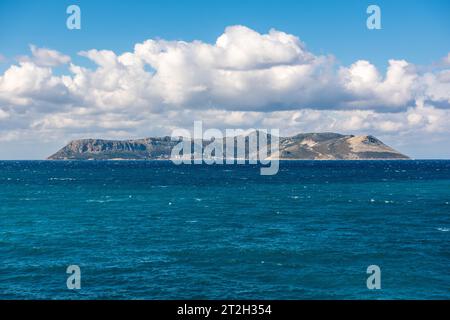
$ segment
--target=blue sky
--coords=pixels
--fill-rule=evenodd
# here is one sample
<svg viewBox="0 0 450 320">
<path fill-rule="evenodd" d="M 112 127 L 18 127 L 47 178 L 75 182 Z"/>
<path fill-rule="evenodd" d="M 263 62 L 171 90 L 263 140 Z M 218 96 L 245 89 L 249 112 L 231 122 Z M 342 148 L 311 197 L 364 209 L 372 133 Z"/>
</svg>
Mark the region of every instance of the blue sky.
<svg viewBox="0 0 450 320">
<path fill-rule="evenodd" d="M 73 56 L 76 52 L 93 48 L 105 48 L 119 52 L 131 50 L 134 43 L 150 38 L 181 39 L 186 41 L 197 40 L 212 42 L 223 32 L 225 26 L 241 24 L 263 33 L 272 28 L 299 36 L 312 52 L 325 54 L 332 53 L 344 64 L 349 64 L 358 59 L 367 59 L 381 68 L 385 67 L 388 59 L 401 58 L 419 64 L 429 64 L 449 52 L 450 40 L 450 1 L 412 1 L 408 0 L 384 1 L 344 0 L 339 1 L 263 0 L 229 0 L 225 1 L 197 0 L 182 1 L 166 0 L 143 1 L 139 0 L 117 1 L 94 0 L 82 1 L 41 0 L 35 1 L 11 0 L 0 0 L 0 52 L 9 58 L 23 54 L 28 50 L 28 44 L 32 43 L 42 47 L 49 47 Z M 82 10 L 82 30 L 73 32 L 65 28 L 65 8 L 71 4 L 78 4 Z M 364 27 L 367 17 L 366 9 L 369 4 L 378 4 L 382 10 L 382 30 L 371 31 Z"/>
<path fill-rule="evenodd" d="M 0 0 L 0 159 L 43 159 L 72 139 L 89 138 L 125 139 L 168 134 L 175 127 L 190 128 L 194 120 L 203 120 L 206 126 L 224 128 L 280 128 L 283 135 L 305 132 L 331 131 L 349 134 L 372 134 L 393 147 L 415 158 L 450 158 L 450 0 L 407 0 L 385 1 L 345 0 L 338 1 L 240 0 L 219 1 L 191 0 L 126 0 L 88 0 L 76 1 L 54 0 Z M 81 8 L 81 30 L 66 29 L 66 8 L 73 3 Z M 381 7 L 381 30 L 367 30 L 367 7 L 372 3 Z"/>
</svg>

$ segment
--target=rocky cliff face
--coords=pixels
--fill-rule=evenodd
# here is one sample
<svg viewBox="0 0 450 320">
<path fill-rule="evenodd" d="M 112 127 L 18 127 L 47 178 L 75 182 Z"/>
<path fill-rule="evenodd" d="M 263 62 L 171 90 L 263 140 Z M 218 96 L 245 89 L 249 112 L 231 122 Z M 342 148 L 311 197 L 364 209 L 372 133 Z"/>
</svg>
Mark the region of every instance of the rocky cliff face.
<svg viewBox="0 0 450 320">
<path fill-rule="evenodd" d="M 344 135 L 333 133 L 306 133 L 288 137 L 279 137 L 279 153 L 269 157 L 290 160 L 358 160 L 381 159 L 409 159 L 408 157 L 389 147 L 373 136 L 362 136 Z M 156 137 L 134 140 L 128 140 L 124 141 L 93 139 L 74 140 L 47 159 L 54 160 L 108 160 L 117 159 L 140 160 L 151 160 L 170 159 L 172 148 L 181 141 L 172 141 L 170 137 Z M 203 146 L 210 144 L 204 141 Z M 268 137 L 269 144 L 272 137 Z M 248 149 L 245 156 L 248 157 Z"/>
<path fill-rule="evenodd" d="M 163 137 L 161 138 L 149 138 L 134 140 L 127 140 L 123 141 L 113 140 L 91 139 L 84 139 L 71 141 L 70 143 L 48 158 L 52 160 L 63 160 L 67 159 L 82 160 L 87 160 L 92 159 L 97 160 L 120 159 L 170 159 L 172 147 L 179 143 L 176 141 L 171 141 L 171 137 Z"/>
</svg>

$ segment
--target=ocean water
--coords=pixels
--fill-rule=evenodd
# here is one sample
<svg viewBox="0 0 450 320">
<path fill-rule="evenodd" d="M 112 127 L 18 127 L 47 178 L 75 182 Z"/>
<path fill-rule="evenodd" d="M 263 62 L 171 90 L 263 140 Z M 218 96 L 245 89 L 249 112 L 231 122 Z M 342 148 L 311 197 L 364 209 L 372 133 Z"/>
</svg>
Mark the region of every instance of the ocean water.
<svg viewBox="0 0 450 320">
<path fill-rule="evenodd" d="M 258 166 L 185 165 L 179 166 L 163 161 L 94 161 L 80 162 L 22 161 L 0 162 L 0 299 L 360 299 L 450 299 L 450 161 L 288 161 L 280 163 L 280 172 L 274 176 L 261 176 Z M 381 290 L 368 290 L 366 284 L 368 265 L 378 265 L 381 269 Z M 66 268 L 70 265 L 79 265 L 81 269 L 81 290 L 68 290 Z"/>
</svg>

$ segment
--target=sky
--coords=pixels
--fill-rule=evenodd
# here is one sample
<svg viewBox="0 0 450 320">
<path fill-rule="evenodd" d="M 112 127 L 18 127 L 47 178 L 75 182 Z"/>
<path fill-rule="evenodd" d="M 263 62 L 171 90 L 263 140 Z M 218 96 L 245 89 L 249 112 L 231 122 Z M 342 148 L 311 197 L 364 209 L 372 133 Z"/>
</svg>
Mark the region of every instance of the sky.
<svg viewBox="0 0 450 320">
<path fill-rule="evenodd" d="M 359 0 L 325 1 L 272 1 L 268 0 L 188 1 L 118 1 L 94 0 L 84 1 L 42 0 L 38 1 L 0 0 L 0 159 L 44 159 L 75 138 L 98 138 L 123 139 L 170 134 L 175 127 L 191 129 L 195 120 L 202 120 L 208 128 L 279 128 L 283 135 L 305 132 L 331 131 L 348 134 L 371 134 L 413 158 L 450 158 L 450 1 L 365 1 Z M 377 4 L 381 10 L 381 30 L 369 30 L 366 25 L 367 6 Z M 81 8 L 81 30 L 68 30 L 66 8 L 74 3 Z"/>
</svg>

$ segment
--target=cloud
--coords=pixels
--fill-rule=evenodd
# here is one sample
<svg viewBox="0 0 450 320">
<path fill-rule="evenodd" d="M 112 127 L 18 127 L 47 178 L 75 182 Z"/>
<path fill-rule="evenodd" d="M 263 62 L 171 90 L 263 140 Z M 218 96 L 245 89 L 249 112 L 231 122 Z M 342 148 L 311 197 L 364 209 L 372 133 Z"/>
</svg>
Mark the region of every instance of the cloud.
<svg viewBox="0 0 450 320">
<path fill-rule="evenodd" d="M 340 78 L 346 90 L 352 94 L 352 98 L 347 105 L 355 108 L 362 107 L 376 110 L 393 111 L 404 109 L 415 102 L 416 94 L 420 95 L 424 94 L 417 85 L 419 76 L 412 65 L 403 60 L 389 60 L 389 65 L 385 77 L 381 77 L 376 67 L 371 64 L 367 61 L 360 60 L 353 64 L 348 68 L 343 67 L 340 71 Z"/>
<path fill-rule="evenodd" d="M 9 117 L 9 114 L 5 111 L 1 109 L 0 110 L 0 120 L 5 119 Z"/>
<path fill-rule="evenodd" d="M 25 56 L 19 57 L 19 61 L 24 62 L 32 62 L 38 66 L 49 67 L 53 67 L 69 63 L 71 59 L 70 57 L 59 52 L 58 51 L 44 48 L 39 48 L 34 45 L 30 45 L 30 48 L 32 56 L 31 57 Z"/>
<path fill-rule="evenodd" d="M 96 68 L 87 68 L 73 63 L 70 57 L 54 50 L 30 46 L 31 56 L 21 58 L 18 64 L 10 66 L 0 77 L 0 135 L 5 139 L 68 139 L 90 136 L 116 138 L 126 138 L 169 133 L 175 127 L 191 127 L 194 120 L 203 120 L 211 127 L 262 127 L 281 128 L 282 134 L 292 134 L 303 131 L 334 131 L 352 133 L 367 133 L 400 136 L 415 133 L 450 134 L 450 69 L 443 63 L 438 67 L 422 69 L 405 60 L 389 60 L 385 74 L 367 60 L 359 60 L 348 66 L 339 65 L 333 55 L 316 55 L 309 51 L 304 43 L 296 36 L 272 29 L 265 35 L 243 26 L 227 27 L 214 43 L 159 40 L 150 39 L 135 45 L 133 51 L 118 54 L 112 51 L 95 49 L 79 52 L 79 55 L 93 62 Z M 63 75 L 55 74 L 53 68 L 66 63 L 70 72 Z"/>
<path fill-rule="evenodd" d="M 11 66 L 0 78 L 0 104 L 9 104 L 13 107 L 17 107 L 24 106 L 30 108 L 37 106 L 41 111 L 45 112 L 44 108 L 50 103 L 60 103 L 63 107 L 70 101 L 69 96 L 68 88 L 64 85 L 63 78 L 54 76 L 51 68 L 45 67 L 41 67 L 32 62 L 20 62 L 19 66 L 15 65 Z M 47 110 L 52 112 L 52 109 Z"/>
<path fill-rule="evenodd" d="M 72 103 L 75 99 L 82 105 L 102 110 L 145 109 L 155 112 L 165 109 L 212 109 L 236 111 L 259 111 L 266 112 L 309 108 L 314 109 L 342 110 L 361 109 L 385 112 L 396 112 L 405 110 L 417 101 L 427 101 L 446 108 L 450 105 L 449 70 L 421 74 L 414 65 L 404 60 L 390 60 L 386 74 L 382 75 L 369 61 L 360 60 L 347 67 L 337 65 L 333 56 L 315 55 L 307 50 L 299 38 L 276 30 L 271 30 L 265 35 L 243 26 L 231 26 L 212 44 L 197 41 L 189 42 L 180 41 L 149 40 L 136 44 L 133 51 L 118 55 L 112 51 L 92 49 L 78 53 L 98 66 L 93 70 L 70 63 L 71 74 L 57 77 L 52 75 L 52 66 L 70 62 L 70 58 L 54 50 L 44 49 L 31 46 L 32 58 L 22 60 L 19 66 L 12 66 L 1 79 L 3 83 L 3 96 L 14 96 L 19 103 L 24 96 L 33 96 L 32 91 L 46 92 L 45 96 L 57 95 L 58 100 L 62 96 Z M 30 81 L 20 80 L 10 75 L 15 73 L 30 74 Z M 30 85 L 31 80 L 44 76 L 52 80 L 49 86 L 46 80 Z M 16 91 L 19 82 L 23 85 Z"/>
</svg>

